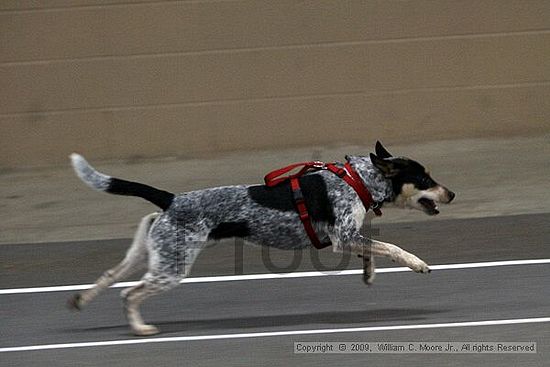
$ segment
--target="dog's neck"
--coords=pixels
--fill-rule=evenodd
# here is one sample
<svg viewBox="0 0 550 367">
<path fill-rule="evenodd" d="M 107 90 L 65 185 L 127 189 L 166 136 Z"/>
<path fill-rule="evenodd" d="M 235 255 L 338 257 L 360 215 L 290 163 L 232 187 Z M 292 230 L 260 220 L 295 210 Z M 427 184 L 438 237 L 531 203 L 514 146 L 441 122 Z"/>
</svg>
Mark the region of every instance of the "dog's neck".
<svg viewBox="0 0 550 367">
<path fill-rule="evenodd" d="M 381 172 L 372 163 L 369 157 L 365 156 L 346 156 L 346 158 L 362 179 L 372 196 L 375 202 L 381 202 L 388 201 L 390 202 L 394 200 L 394 194 L 391 180 L 385 178 Z"/>
</svg>

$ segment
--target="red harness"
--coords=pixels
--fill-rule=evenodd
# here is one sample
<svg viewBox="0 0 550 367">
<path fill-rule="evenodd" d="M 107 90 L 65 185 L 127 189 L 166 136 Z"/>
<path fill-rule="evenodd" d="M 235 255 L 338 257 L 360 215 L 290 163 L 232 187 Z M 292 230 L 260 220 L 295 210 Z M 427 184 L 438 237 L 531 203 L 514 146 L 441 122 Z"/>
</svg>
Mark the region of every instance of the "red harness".
<svg viewBox="0 0 550 367">
<path fill-rule="evenodd" d="M 320 170 L 327 170 L 335 174 L 342 179 L 352 187 L 358 195 L 367 210 L 372 209 L 377 216 L 382 215 L 380 208 L 376 205 L 371 195 L 358 174 L 352 167 L 350 163 L 346 162 L 344 168 L 340 168 L 333 163 L 326 163 L 317 161 L 292 164 L 283 168 L 268 173 L 264 178 L 266 186 L 272 187 L 289 180 L 296 207 L 306 232 L 312 243 L 318 249 L 324 248 L 331 245 L 331 243 L 321 243 L 314 229 L 311 221 L 300 185 L 299 178 L 309 172 Z M 285 176 L 281 176 L 298 167 L 303 167 L 295 174 Z"/>
</svg>

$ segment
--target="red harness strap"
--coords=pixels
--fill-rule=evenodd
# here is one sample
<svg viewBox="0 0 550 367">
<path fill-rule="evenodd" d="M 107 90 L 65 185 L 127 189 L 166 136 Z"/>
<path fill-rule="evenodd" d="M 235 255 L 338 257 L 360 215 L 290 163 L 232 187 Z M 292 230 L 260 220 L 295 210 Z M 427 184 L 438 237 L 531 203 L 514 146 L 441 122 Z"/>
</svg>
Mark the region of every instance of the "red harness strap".
<svg viewBox="0 0 550 367">
<path fill-rule="evenodd" d="M 290 179 L 299 177 L 303 175 L 307 172 L 311 170 L 319 170 L 325 168 L 325 163 L 318 161 L 312 161 L 310 162 L 296 163 L 268 173 L 264 178 L 265 183 L 268 187 L 272 187 L 278 185 L 278 184 Z M 287 176 L 279 177 L 291 171 L 298 167 L 302 167 L 302 169 L 295 174 Z"/>
<path fill-rule="evenodd" d="M 295 204 L 305 230 L 313 245 L 318 249 L 328 247 L 332 243 L 321 243 L 313 227 L 311 220 L 300 185 L 299 178 L 308 172 L 312 171 L 325 169 L 335 174 L 341 178 L 353 188 L 360 198 L 367 211 L 371 208 L 378 217 L 382 214 L 379 208 L 374 205 L 375 203 L 371 195 L 358 174 L 352 167 L 350 163 L 346 162 L 344 168 L 340 168 L 333 163 L 326 164 L 317 160 L 312 162 L 297 163 L 268 173 L 264 178 L 267 187 L 272 187 L 289 180 Z M 298 167 L 302 167 L 296 174 L 285 176 L 281 176 Z"/>
<path fill-rule="evenodd" d="M 334 173 L 341 178 L 353 188 L 356 192 L 360 198 L 366 210 L 372 209 L 377 216 L 381 216 L 382 213 L 379 207 L 375 205 L 374 199 L 364 184 L 358 173 L 354 170 L 349 162 L 346 162 L 344 169 L 338 168 L 335 164 L 331 163 L 326 164 L 326 169 Z"/>
<path fill-rule="evenodd" d="M 330 242 L 326 243 L 321 243 L 316 233 L 311 220 L 300 185 L 298 177 L 294 177 L 290 179 L 290 183 L 296 207 L 298 211 L 300 219 L 309 238 L 312 243 L 317 249 L 321 249 L 330 246 L 331 244 Z"/>
</svg>

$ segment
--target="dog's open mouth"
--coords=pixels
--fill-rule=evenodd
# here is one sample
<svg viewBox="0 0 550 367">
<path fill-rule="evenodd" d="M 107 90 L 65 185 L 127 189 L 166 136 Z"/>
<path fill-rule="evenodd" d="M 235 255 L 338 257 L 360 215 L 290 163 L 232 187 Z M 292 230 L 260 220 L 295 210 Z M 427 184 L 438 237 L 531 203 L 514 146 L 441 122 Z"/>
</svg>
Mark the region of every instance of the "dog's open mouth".
<svg viewBox="0 0 550 367">
<path fill-rule="evenodd" d="M 427 198 L 420 198 L 418 201 L 419 205 L 420 203 L 424 209 L 425 212 L 429 215 L 435 215 L 439 214 L 439 211 L 435 202 L 434 201 Z"/>
</svg>

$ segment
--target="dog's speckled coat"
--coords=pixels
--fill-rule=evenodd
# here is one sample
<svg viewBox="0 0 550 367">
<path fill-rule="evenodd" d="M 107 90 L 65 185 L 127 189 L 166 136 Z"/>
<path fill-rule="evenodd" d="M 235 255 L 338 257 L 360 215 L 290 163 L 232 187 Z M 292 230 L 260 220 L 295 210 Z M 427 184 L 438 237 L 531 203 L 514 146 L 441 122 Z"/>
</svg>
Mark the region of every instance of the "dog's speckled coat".
<svg viewBox="0 0 550 367">
<path fill-rule="evenodd" d="M 149 296 L 174 287 L 188 274 L 197 256 L 208 242 L 228 237 L 241 237 L 252 243 L 282 249 L 302 249 L 312 246 L 292 202 L 290 189 L 286 183 L 270 189 L 262 185 L 242 185 L 212 188 L 184 193 L 176 195 L 144 185 L 114 178 L 98 172 L 81 156 L 74 153 L 71 157 L 75 171 L 84 182 L 95 189 L 117 194 L 139 196 L 159 206 L 164 211 L 146 216 L 139 225 L 133 244 L 124 261 L 98 279 L 95 287 L 70 300 L 70 307 L 79 309 L 112 283 L 128 274 L 132 269 L 148 259 L 148 270 L 138 285 L 122 292 L 130 325 L 136 335 L 150 335 L 159 332 L 154 326 L 144 324 L 138 310 L 139 304 Z M 316 171 L 301 177 L 302 188 L 318 237 L 323 242 L 330 240 L 334 251 L 349 251 L 360 254 L 387 256 L 419 272 L 426 272 L 430 270 L 423 261 L 396 246 L 363 237 L 360 232 L 367 210 L 351 186 L 330 171 Z M 404 159 L 400 158 L 393 162 L 386 150 L 377 144 L 377 153 L 385 158 L 384 162 L 373 162 L 376 156 L 357 156 L 345 157 L 361 177 L 376 203 L 394 202 L 401 194 L 389 172 Z M 429 195 L 430 200 L 449 202 L 455 195 L 434 182 L 441 197 L 434 198 L 434 190 L 416 190 L 410 195 L 415 195 L 415 201 L 409 205 L 414 208 L 419 199 Z M 412 199 L 400 197 L 398 201 L 404 205 Z M 374 261 L 369 266 L 372 281 L 374 274 Z"/>
</svg>

